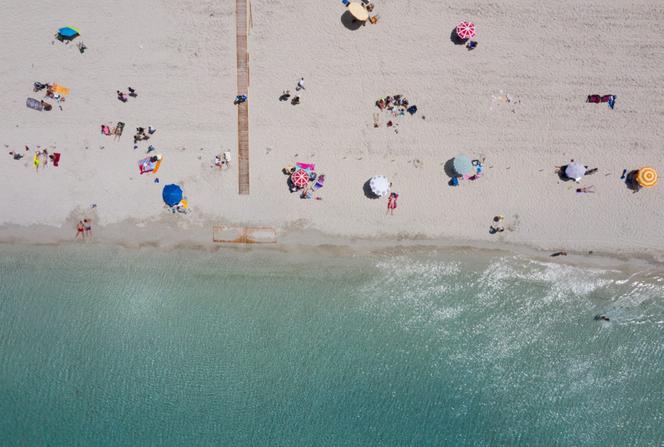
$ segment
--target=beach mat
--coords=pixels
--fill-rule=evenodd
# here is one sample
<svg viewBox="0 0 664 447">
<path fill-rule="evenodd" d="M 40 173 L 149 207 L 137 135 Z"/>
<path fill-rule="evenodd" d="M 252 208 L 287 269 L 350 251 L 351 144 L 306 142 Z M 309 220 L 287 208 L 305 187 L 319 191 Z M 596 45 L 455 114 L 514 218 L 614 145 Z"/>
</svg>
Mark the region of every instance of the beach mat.
<svg viewBox="0 0 664 447">
<path fill-rule="evenodd" d="M 36 99 L 32 98 L 27 98 L 26 103 L 27 107 L 38 111 L 42 111 L 43 107 L 42 102 Z"/>
</svg>

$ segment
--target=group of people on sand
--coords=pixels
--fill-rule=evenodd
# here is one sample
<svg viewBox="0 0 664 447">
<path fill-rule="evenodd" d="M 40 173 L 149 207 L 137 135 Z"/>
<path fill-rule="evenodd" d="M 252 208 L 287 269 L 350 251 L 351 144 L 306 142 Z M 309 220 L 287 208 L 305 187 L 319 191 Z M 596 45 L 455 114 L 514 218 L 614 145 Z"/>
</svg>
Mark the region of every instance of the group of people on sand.
<svg viewBox="0 0 664 447">
<path fill-rule="evenodd" d="M 130 97 L 135 98 L 138 96 L 135 89 L 131 87 L 128 87 L 128 92 L 129 93 L 118 90 L 116 91 L 117 97 L 117 99 L 121 101 L 122 102 L 127 102 L 129 98 Z"/>
<path fill-rule="evenodd" d="M 298 81 L 295 88 L 296 94 L 292 97 L 291 101 L 290 101 L 292 105 L 296 105 L 300 104 L 300 92 L 305 90 L 304 83 L 304 79 L 302 76 Z M 290 90 L 284 90 L 279 98 L 279 100 L 283 102 L 287 101 L 291 98 L 291 94 Z"/>
<path fill-rule="evenodd" d="M 34 153 L 33 158 L 33 164 L 35 168 L 36 172 L 38 172 L 40 167 L 44 168 L 48 166 L 49 162 L 54 166 L 58 168 L 61 154 L 57 152 L 49 153 L 47 149 L 42 150 L 38 148 Z M 20 160 L 24 155 L 14 152 L 10 152 L 10 156 L 11 154 L 15 160 Z M 29 152 L 29 147 L 25 145 L 25 150 Z"/>
<path fill-rule="evenodd" d="M 38 92 L 47 89 L 44 98 L 40 101 L 44 111 L 48 111 L 52 110 L 52 105 L 48 102 L 44 100 L 48 98 L 55 100 L 60 108 L 62 109 L 61 103 L 65 101 L 65 97 L 58 93 L 53 90 L 53 85 L 48 83 L 34 82 L 33 85 L 33 91 Z"/>
<path fill-rule="evenodd" d="M 79 221 L 76 228 L 76 239 L 84 239 L 92 236 L 92 220 L 88 218 L 84 218 L 84 219 Z"/>
<path fill-rule="evenodd" d="M 141 127 L 137 127 L 136 129 L 136 133 L 133 138 L 134 138 L 134 149 L 137 149 L 136 143 L 140 141 L 145 141 L 149 140 L 150 136 L 154 134 L 156 132 L 156 128 L 150 126 L 149 125 L 147 131 L 145 128 Z"/>
<path fill-rule="evenodd" d="M 412 117 L 417 111 L 417 105 L 411 105 L 407 98 L 403 95 L 399 94 L 392 96 L 388 96 L 379 99 L 374 103 L 379 110 L 389 112 L 391 116 L 395 118 L 403 116 L 408 112 Z M 374 116 L 374 128 L 380 127 L 380 116 L 377 112 Z M 386 124 L 387 128 L 399 125 L 390 119 Z M 395 132 L 398 133 L 398 131 L 395 127 Z"/>
</svg>

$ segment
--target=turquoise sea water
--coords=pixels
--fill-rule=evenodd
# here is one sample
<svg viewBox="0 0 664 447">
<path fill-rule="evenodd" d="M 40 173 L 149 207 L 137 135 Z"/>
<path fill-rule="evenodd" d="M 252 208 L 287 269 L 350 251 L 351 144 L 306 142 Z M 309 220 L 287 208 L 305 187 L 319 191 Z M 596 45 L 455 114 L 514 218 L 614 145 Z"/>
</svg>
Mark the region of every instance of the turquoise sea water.
<svg viewBox="0 0 664 447">
<path fill-rule="evenodd" d="M 163 445 L 268 446 L 615 445 L 663 445 L 664 433 L 664 272 L 649 270 L 636 274 L 558 265 L 513 255 L 480 255 L 457 252 L 397 252 L 360 256 L 303 255 L 262 251 L 202 253 L 189 251 L 129 250 L 94 247 L 3 247 L 0 251 L 0 445 L 98 446 Z M 607 313 L 611 322 L 593 321 L 597 313 Z"/>
</svg>

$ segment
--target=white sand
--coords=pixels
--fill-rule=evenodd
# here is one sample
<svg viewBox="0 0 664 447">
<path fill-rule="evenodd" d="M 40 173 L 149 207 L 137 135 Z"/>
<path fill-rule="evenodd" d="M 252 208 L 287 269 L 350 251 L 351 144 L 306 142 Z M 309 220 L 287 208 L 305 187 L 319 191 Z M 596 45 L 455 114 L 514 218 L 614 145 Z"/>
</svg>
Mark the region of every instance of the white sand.
<svg viewBox="0 0 664 447">
<path fill-rule="evenodd" d="M 421 238 L 506 242 L 553 249 L 664 253 L 664 183 L 633 195 L 619 179 L 622 170 L 652 165 L 664 175 L 664 35 L 664 8 L 657 1 L 588 0 L 532 3 L 518 0 L 465 2 L 376 1 L 379 23 L 351 31 L 339 21 L 344 9 L 339 1 L 252 0 L 252 27 L 249 44 L 251 76 L 250 97 L 251 196 L 237 195 L 237 164 L 224 173 L 209 168 L 215 154 L 229 149 L 237 160 L 237 112 L 231 101 L 235 95 L 235 2 L 183 1 L 101 2 L 81 1 L 73 8 L 51 0 L 36 5 L 16 1 L 5 7 L 0 55 L 4 94 L 0 132 L 5 151 L 54 145 L 62 155 L 61 167 L 34 171 L 30 154 L 18 163 L 5 153 L 0 158 L 2 215 L 0 241 L 30 234 L 16 226 L 41 225 L 30 230 L 37 240 L 71 239 L 75 220 L 88 213 L 96 219 L 96 238 L 123 223 L 128 238 L 173 221 L 181 223 L 181 237 L 205 240 L 215 222 L 270 225 L 282 231 L 308 228 L 346 237 Z M 305 201 L 288 192 L 281 168 L 296 161 L 315 162 L 327 180 L 319 201 Z M 371 125 L 377 97 L 402 92 L 420 111 L 399 119 L 399 132 Z M 459 152 L 486 159 L 486 176 L 450 189 L 441 165 Z M 152 177 L 140 176 L 135 162 L 144 156 L 146 144 L 132 150 L 133 129 L 150 125 L 159 129 L 150 142 L 165 156 L 156 186 Z M 35 81 L 56 82 L 72 89 L 61 111 L 37 112 L 24 107 Z M 582 186 L 594 185 L 597 194 L 576 195 L 573 183 L 561 183 L 552 170 L 572 158 L 600 170 L 582 181 Z M 400 197 L 396 216 L 386 216 L 386 200 L 367 200 L 361 187 L 374 174 L 388 175 Z M 163 184 L 181 183 L 193 210 L 189 216 L 167 215 L 160 197 Z M 461 18 L 476 22 L 479 45 L 473 53 L 451 43 L 450 32 Z M 298 107 L 277 100 L 282 90 L 293 88 L 301 75 L 307 86 Z M 64 25 L 79 26 L 83 35 L 72 44 L 52 43 L 55 30 Z M 119 143 L 99 133 L 100 123 L 125 121 L 125 134 Z M 584 103 L 587 94 L 617 94 L 616 109 Z M 498 235 L 487 234 L 492 216 L 505 214 L 507 231 Z M 139 97 L 124 104 L 115 99 L 115 90 L 136 87 Z M 81 39 L 90 48 L 80 55 L 74 44 Z M 508 93 L 515 101 L 509 104 L 497 98 Z M 86 210 L 92 202 L 99 205 L 93 214 Z"/>
</svg>

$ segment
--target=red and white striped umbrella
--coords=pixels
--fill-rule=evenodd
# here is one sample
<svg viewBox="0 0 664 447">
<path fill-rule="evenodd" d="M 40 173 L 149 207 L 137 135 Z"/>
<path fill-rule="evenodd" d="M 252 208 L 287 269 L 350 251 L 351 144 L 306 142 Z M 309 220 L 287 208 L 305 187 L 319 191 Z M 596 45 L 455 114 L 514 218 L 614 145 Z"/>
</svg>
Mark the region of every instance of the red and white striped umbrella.
<svg viewBox="0 0 664 447">
<path fill-rule="evenodd" d="M 294 185 L 299 188 L 305 187 L 309 182 L 309 174 L 306 170 L 300 169 L 295 171 L 295 172 L 291 174 L 291 180 Z"/>
<path fill-rule="evenodd" d="M 457 25 L 456 30 L 457 36 L 461 39 L 469 39 L 475 37 L 476 33 L 475 32 L 475 25 L 471 22 L 463 21 Z"/>
</svg>

